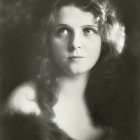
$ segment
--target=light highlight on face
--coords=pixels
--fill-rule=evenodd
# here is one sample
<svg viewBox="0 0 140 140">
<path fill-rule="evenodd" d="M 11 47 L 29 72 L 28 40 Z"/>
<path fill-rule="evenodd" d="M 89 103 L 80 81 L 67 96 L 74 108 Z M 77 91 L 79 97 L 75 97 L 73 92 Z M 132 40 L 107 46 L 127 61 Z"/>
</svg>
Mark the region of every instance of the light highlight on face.
<svg viewBox="0 0 140 140">
<path fill-rule="evenodd" d="M 101 48 L 101 38 L 99 34 L 98 33 L 98 27 L 96 19 L 92 13 L 83 11 L 73 5 L 69 5 L 63 7 L 56 13 L 53 26 L 53 30 L 51 36 L 51 42 L 50 42 L 52 54 L 56 63 L 63 73 L 67 75 L 75 75 L 88 73 L 91 69 L 97 62 L 100 56 Z"/>
</svg>

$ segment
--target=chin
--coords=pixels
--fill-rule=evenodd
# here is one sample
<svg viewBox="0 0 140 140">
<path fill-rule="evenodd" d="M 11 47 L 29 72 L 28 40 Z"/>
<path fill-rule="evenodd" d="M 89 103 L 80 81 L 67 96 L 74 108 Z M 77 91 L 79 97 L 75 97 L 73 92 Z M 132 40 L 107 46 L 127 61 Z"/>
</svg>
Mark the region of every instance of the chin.
<svg viewBox="0 0 140 140">
<path fill-rule="evenodd" d="M 65 73 L 71 76 L 75 76 L 84 75 L 89 73 L 89 70 L 81 69 L 71 69 Z"/>
<path fill-rule="evenodd" d="M 86 74 L 88 74 L 91 69 L 92 69 L 93 65 L 82 65 L 78 64 L 80 65 L 64 65 L 60 67 L 61 71 L 62 71 L 62 75 L 69 76 L 76 76 Z"/>
</svg>

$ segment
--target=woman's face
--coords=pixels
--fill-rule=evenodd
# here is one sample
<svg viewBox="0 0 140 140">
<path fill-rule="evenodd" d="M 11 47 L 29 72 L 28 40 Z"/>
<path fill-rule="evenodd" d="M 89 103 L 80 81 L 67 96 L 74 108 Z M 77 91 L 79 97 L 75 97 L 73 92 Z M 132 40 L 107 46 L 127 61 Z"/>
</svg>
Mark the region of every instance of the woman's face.
<svg viewBox="0 0 140 140">
<path fill-rule="evenodd" d="M 50 44 L 51 46 L 52 56 L 58 66 L 64 74 L 73 75 L 85 74 L 89 72 L 94 65 L 95 65 L 99 58 L 101 50 L 101 38 L 99 34 L 98 33 L 98 27 L 96 19 L 92 13 L 83 11 L 80 9 L 72 5 L 68 5 L 70 6 L 65 6 L 60 9 L 56 14 L 54 20 L 53 28 L 51 36 L 51 40 Z"/>
</svg>

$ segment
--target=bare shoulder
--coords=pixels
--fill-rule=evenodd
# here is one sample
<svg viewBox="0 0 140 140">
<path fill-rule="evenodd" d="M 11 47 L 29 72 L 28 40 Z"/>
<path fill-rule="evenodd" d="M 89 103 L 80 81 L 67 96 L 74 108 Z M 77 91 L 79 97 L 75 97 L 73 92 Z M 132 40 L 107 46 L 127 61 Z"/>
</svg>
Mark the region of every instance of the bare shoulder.
<svg viewBox="0 0 140 140">
<path fill-rule="evenodd" d="M 42 112 L 41 111 L 37 102 L 36 89 L 36 87 L 34 83 L 32 82 L 27 82 L 29 83 L 25 83 L 19 86 L 15 89 L 12 92 L 8 100 L 7 106 L 9 110 L 22 113 L 25 114 L 33 114 L 38 115 Z"/>
</svg>

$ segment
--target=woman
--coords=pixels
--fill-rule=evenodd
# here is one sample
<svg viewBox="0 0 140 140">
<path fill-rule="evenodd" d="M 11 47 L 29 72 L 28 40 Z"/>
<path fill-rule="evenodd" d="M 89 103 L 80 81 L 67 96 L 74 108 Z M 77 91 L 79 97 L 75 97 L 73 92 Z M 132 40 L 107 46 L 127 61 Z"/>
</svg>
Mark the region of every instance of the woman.
<svg viewBox="0 0 140 140">
<path fill-rule="evenodd" d="M 115 75 L 118 56 L 122 51 L 125 39 L 124 26 L 119 21 L 115 11 L 111 6 L 109 2 L 104 0 L 100 1 L 94 0 L 58 0 L 53 5 L 45 24 L 46 25 L 45 32 L 44 46 L 45 46 L 47 57 L 42 62 L 40 74 L 35 82 L 31 82 L 20 86 L 15 89 L 9 99 L 7 105 L 7 112 L 5 113 L 10 115 L 6 117 L 6 123 L 8 119 L 9 121 L 16 122 L 17 126 L 12 126 L 9 137 L 13 139 L 29 139 L 54 140 L 52 139 L 68 140 L 72 139 L 79 140 L 115 139 L 120 138 L 115 130 L 118 129 L 116 124 L 111 116 L 109 111 L 114 109 L 107 105 L 113 105 L 107 103 L 111 98 L 110 94 L 115 94 L 120 91 L 111 92 L 115 84 L 111 81 L 116 79 Z M 3 131 L 5 132 L 8 128 L 5 125 Z M 20 127 L 21 130 L 16 129 Z"/>
</svg>

